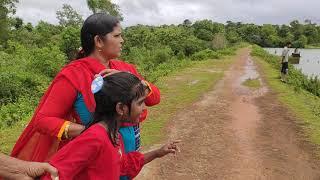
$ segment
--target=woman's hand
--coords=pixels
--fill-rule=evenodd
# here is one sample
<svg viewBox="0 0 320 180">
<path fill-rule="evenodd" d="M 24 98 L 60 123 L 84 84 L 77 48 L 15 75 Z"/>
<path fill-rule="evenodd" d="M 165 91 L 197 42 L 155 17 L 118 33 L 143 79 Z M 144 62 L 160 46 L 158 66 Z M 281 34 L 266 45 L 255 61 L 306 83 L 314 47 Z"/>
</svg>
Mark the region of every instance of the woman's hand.
<svg viewBox="0 0 320 180">
<path fill-rule="evenodd" d="M 102 70 L 98 75 L 95 76 L 101 75 L 103 78 L 110 75 L 120 72 L 121 71 L 119 71 L 115 69 L 104 69 L 106 70 Z"/>
<path fill-rule="evenodd" d="M 81 125 L 82 124 L 72 123 L 71 121 L 70 126 L 68 132 L 68 137 L 70 138 L 74 138 L 78 136 L 85 130 L 85 126 Z"/>
</svg>

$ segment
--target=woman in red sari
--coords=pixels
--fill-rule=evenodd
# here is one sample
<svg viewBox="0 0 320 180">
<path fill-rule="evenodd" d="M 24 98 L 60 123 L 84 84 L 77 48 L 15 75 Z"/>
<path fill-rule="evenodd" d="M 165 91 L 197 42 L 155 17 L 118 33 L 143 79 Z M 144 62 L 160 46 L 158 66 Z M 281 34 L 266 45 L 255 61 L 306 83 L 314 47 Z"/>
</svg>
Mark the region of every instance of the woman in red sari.
<svg viewBox="0 0 320 180">
<path fill-rule="evenodd" d="M 125 153 L 121 137 L 119 130 L 121 123 L 131 123 L 135 124 L 139 123 L 140 116 L 145 109 L 145 99 L 150 91 L 144 81 L 129 73 L 125 72 L 121 72 L 106 77 L 100 80 L 101 82 L 94 86 L 96 106 L 93 123 L 83 133 L 61 149 L 53 156 L 49 163 L 58 170 L 60 180 L 113 180 L 118 180 L 121 174 L 127 175 L 128 179 L 133 179 L 140 171 L 143 166 L 156 158 L 159 158 L 170 153 L 175 153 L 178 149 L 177 142 L 173 142 L 163 146 L 163 147 L 144 154 L 136 152 Z M 49 174 L 41 178 L 46 180 L 51 179 Z"/>
<path fill-rule="evenodd" d="M 117 60 L 112 60 L 120 56 L 123 40 L 121 34 L 121 27 L 117 18 L 103 13 L 98 13 L 92 15 L 86 19 L 81 30 L 82 58 L 74 61 L 65 66 L 57 75 L 48 89 L 42 98 L 36 110 L 32 119 L 18 140 L 12 152 L 12 156 L 25 160 L 42 162 L 47 160 L 73 138 L 77 137 L 92 121 L 96 104 L 91 89 L 91 83 L 96 74 L 103 72 L 105 74 L 112 74 L 121 71 L 126 71 L 136 75 L 139 79 L 143 79 L 137 71 L 134 65 Z M 149 95 L 145 100 L 146 106 L 152 106 L 160 103 L 160 93 L 157 87 L 150 83 L 147 83 L 150 91 Z M 144 120 L 147 114 L 146 110 L 140 115 L 140 121 Z M 130 123 L 125 126 L 134 126 Z"/>
</svg>

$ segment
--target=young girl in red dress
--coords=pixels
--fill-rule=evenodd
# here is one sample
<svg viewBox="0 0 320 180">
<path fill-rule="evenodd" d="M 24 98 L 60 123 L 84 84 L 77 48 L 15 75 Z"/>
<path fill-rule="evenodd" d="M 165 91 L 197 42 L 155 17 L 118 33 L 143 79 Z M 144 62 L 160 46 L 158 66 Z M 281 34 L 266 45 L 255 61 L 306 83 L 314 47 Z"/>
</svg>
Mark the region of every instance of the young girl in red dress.
<svg viewBox="0 0 320 180">
<path fill-rule="evenodd" d="M 95 97 L 96 106 L 92 124 L 79 136 L 59 150 L 48 162 L 58 170 L 60 180 L 72 179 L 81 180 L 118 180 L 121 175 L 125 175 L 130 179 L 134 178 L 140 171 L 143 166 L 156 158 L 164 156 L 170 153 L 174 153 L 178 150 L 177 141 L 168 144 L 156 150 L 144 154 L 137 152 L 124 153 L 124 148 L 119 129 L 122 123 L 131 123 L 135 124 L 139 123 L 139 118 L 146 108 L 145 99 L 150 92 L 146 83 L 130 73 L 124 72 L 120 72 L 105 77 L 104 80 L 100 75 L 95 79 L 91 87 Z M 49 174 L 41 178 L 46 180 L 51 178 Z"/>
</svg>

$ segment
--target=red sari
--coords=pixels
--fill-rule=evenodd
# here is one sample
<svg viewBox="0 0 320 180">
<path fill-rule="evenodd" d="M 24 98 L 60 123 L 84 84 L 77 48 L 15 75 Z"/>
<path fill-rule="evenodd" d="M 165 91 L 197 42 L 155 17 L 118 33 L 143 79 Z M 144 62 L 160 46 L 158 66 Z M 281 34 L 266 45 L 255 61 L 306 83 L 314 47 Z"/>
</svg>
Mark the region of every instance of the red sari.
<svg viewBox="0 0 320 180">
<path fill-rule="evenodd" d="M 116 147 L 112 144 L 105 128 L 99 124 L 95 124 L 88 129 L 78 137 L 58 151 L 49 162 L 53 166 L 59 171 L 59 180 L 119 180 L 120 174 L 124 174 L 132 179 L 137 176 L 144 164 L 144 155 L 138 152 L 133 152 L 126 154 L 124 152 L 122 141 L 120 141 L 120 146 Z M 41 178 L 43 180 L 51 180 L 50 175 L 48 174 Z"/>
<path fill-rule="evenodd" d="M 73 105 L 78 92 L 82 94 L 86 107 L 90 112 L 94 112 L 95 106 L 94 96 L 91 92 L 91 83 L 95 75 L 105 69 L 105 66 L 103 65 L 97 60 L 90 57 L 86 57 L 75 61 L 65 66 L 55 78 L 50 86 L 42 98 L 30 122 L 18 140 L 14 147 L 11 155 L 17 158 L 30 161 L 36 161 L 41 162 L 46 161 L 63 146 L 69 142 L 69 140 L 62 140 L 60 139 L 65 127 L 67 121 L 75 122 L 81 124 L 79 117 L 75 112 Z M 142 79 L 141 75 L 137 71 L 134 65 L 126 63 L 122 61 L 114 60 L 109 60 L 109 68 L 121 71 L 128 71 L 134 74 L 138 77 Z M 157 105 L 160 101 L 160 92 L 157 87 L 150 83 L 152 93 L 147 97 L 145 102 L 147 106 Z M 141 122 L 147 117 L 147 110 L 141 115 Z"/>
</svg>

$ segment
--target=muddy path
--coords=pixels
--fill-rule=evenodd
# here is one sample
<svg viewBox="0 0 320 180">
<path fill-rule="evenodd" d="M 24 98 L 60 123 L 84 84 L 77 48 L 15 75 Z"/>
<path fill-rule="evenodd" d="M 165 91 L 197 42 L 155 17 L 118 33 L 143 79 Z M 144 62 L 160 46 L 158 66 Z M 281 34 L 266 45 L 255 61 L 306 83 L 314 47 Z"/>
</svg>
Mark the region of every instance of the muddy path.
<svg viewBox="0 0 320 180">
<path fill-rule="evenodd" d="M 312 147 L 305 141 L 293 115 L 277 101 L 276 94 L 269 90 L 263 81 L 256 66 L 252 60 L 248 49 L 244 49 L 237 56 L 236 60 L 229 70 L 225 72 L 224 78 L 209 92 L 203 95 L 201 99 L 189 107 L 177 113 L 168 126 L 168 139 L 180 139 L 184 142 L 181 145 L 182 152 L 176 157 L 166 157 L 148 164 L 138 178 L 148 180 L 155 179 L 181 180 L 212 179 L 238 179 L 242 180 L 253 179 L 265 179 L 288 180 L 320 179 L 320 164 L 313 153 Z M 259 78 L 262 85 L 259 89 L 251 89 L 242 85 L 242 82 L 249 78 Z"/>
</svg>

